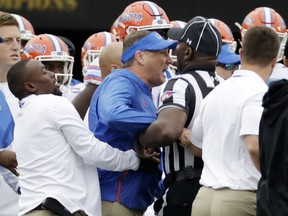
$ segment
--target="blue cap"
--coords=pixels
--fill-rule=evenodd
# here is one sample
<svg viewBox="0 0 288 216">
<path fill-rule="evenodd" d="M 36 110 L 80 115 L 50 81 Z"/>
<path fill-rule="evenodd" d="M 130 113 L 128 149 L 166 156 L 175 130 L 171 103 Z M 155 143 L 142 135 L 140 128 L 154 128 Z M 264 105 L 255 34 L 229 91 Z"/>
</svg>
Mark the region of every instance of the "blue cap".
<svg viewBox="0 0 288 216">
<path fill-rule="evenodd" d="M 235 53 L 235 50 L 232 45 L 228 44 L 224 44 L 226 45 L 222 45 L 221 50 L 217 58 L 217 62 L 219 63 L 226 64 L 240 64 L 240 57 L 239 55 Z"/>
<path fill-rule="evenodd" d="M 166 49 L 175 49 L 178 43 L 176 41 L 168 40 L 163 39 L 163 38 L 160 34 L 156 32 L 153 32 L 144 37 L 140 40 L 136 42 L 130 47 L 123 52 L 121 59 L 124 64 L 134 57 L 136 52 L 139 51 L 158 51 Z"/>
</svg>

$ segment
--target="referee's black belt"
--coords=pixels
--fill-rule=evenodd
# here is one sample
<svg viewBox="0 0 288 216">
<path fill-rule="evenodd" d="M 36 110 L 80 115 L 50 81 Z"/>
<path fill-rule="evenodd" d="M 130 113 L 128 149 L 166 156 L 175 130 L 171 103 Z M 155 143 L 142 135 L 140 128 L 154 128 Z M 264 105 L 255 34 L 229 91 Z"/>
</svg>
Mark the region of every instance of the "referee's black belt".
<svg viewBox="0 0 288 216">
<path fill-rule="evenodd" d="M 164 183 L 165 187 L 169 187 L 170 184 L 174 182 L 185 180 L 189 180 L 193 179 L 198 178 L 200 177 L 202 173 L 202 169 L 193 169 L 192 166 L 187 166 L 189 167 L 184 167 L 183 170 L 174 172 L 172 173 L 167 174 L 164 180 Z"/>
</svg>

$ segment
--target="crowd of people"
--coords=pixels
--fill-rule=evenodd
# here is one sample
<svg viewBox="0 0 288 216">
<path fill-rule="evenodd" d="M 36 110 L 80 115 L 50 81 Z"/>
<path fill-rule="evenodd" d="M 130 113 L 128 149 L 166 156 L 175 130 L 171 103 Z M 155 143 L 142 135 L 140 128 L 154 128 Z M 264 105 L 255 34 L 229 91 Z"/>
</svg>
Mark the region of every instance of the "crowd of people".
<svg viewBox="0 0 288 216">
<path fill-rule="evenodd" d="M 73 79 L 73 65 L 76 58 L 74 44 L 68 38 L 47 33 L 36 35 L 32 24 L 20 15 L 0 11 L 0 216 L 149 216 L 148 209 L 158 216 L 246 216 L 254 215 L 261 216 L 288 215 L 287 175 L 286 122 L 288 98 L 285 94 L 288 87 L 288 58 L 287 31 L 285 22 L 279 13 L 268 7 L 253 8 L 238 26 L 241 34 L 241 40 L 236 41 L 229 26 L 215 17 L 193 16 L 187 21 L 169 19 L 164 9 L 152 1 L 135 1 L 127 6 L 107 31 L 96 32 L 87 38 L 81 49 L 81 57 L 83 80 Z"/>
</svg>

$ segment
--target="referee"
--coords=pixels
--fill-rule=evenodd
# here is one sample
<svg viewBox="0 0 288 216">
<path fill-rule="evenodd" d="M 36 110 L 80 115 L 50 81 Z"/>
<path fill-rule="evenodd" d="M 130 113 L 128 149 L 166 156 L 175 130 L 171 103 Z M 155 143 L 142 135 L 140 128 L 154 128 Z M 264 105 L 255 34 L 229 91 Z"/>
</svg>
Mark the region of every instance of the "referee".
<svg viewBox="0 0 288 216">
<path fill-rule="evenodd" d="M 190 20 L 183 29 L 179 28 L 171 28 L 168 32 L 168 38 L 180 41 L 176 49 L 178 68 L 182 74 L 165 82 L 160 93 L 160 103 L 158 109 L 158 117 L 139 137 L 138 144 L 148 147 L 163 147 L 163 163 L 166 176 L 164 183 L 166 191 L 163 197 L 164 201 L 159 212 L 155 209 L 158 215 L 173 216 L 177 215 L 186 216 L 191 215 L 191 205 L 200 187 L 199 181 L 203 165 L 202 159 L 194 156 L 189 152 L 189 148 L 183 148 L 180 144 L 179 139 L 184 128 L 191 129 L 195 118 L 197 114 L 202 100 L 219 82 L 215 72 L 217 57 L 221 48 L 221 36 L 217 29 L 204 17 L 197 16 Z"/>
</svg>

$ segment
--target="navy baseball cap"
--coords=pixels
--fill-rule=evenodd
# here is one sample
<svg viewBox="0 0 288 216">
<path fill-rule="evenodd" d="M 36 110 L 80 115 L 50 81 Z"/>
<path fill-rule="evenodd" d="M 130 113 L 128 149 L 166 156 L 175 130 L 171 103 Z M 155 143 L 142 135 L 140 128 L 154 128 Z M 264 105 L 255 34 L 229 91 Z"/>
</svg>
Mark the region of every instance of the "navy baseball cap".
<svg viewBox="0 0 288 216">
<path fill-rule="evenodd" d="M 217 58 L 217 62 L 224 64 L 240 64 L 240 55 L 236 54 L 234 49 L 232 45 L 228 44 L 224 44 L 226 45 L 222 45 L 221 51 L 218 56 Z"/>
<path fill-rule="evenodd" d="M 195 51 L 201 52 L 211 56 L 216 56 L 220 53 L 222 41 L 220 32 L 218 30 L 207 18 L 200 16 L 196 16 L 187 23 L 184 28 L 170 28 L 168 31 L 168 37 L 174 40 L 177 40 L 185 43 Z"/>
<path fill-rule="evenodd" d="M 175 49 L 178 43 L 175 41 L 169 40 L 165 40 L 160 34 L 156 32 L 152 32 L 133 44 L 133 45 L 124 51 L 121 58 L 122 62 L 125 63 L 127 62 L 134 57 L 136 52 L 139 51 L 158 51 L 166 49 Z"/>
</svg>

